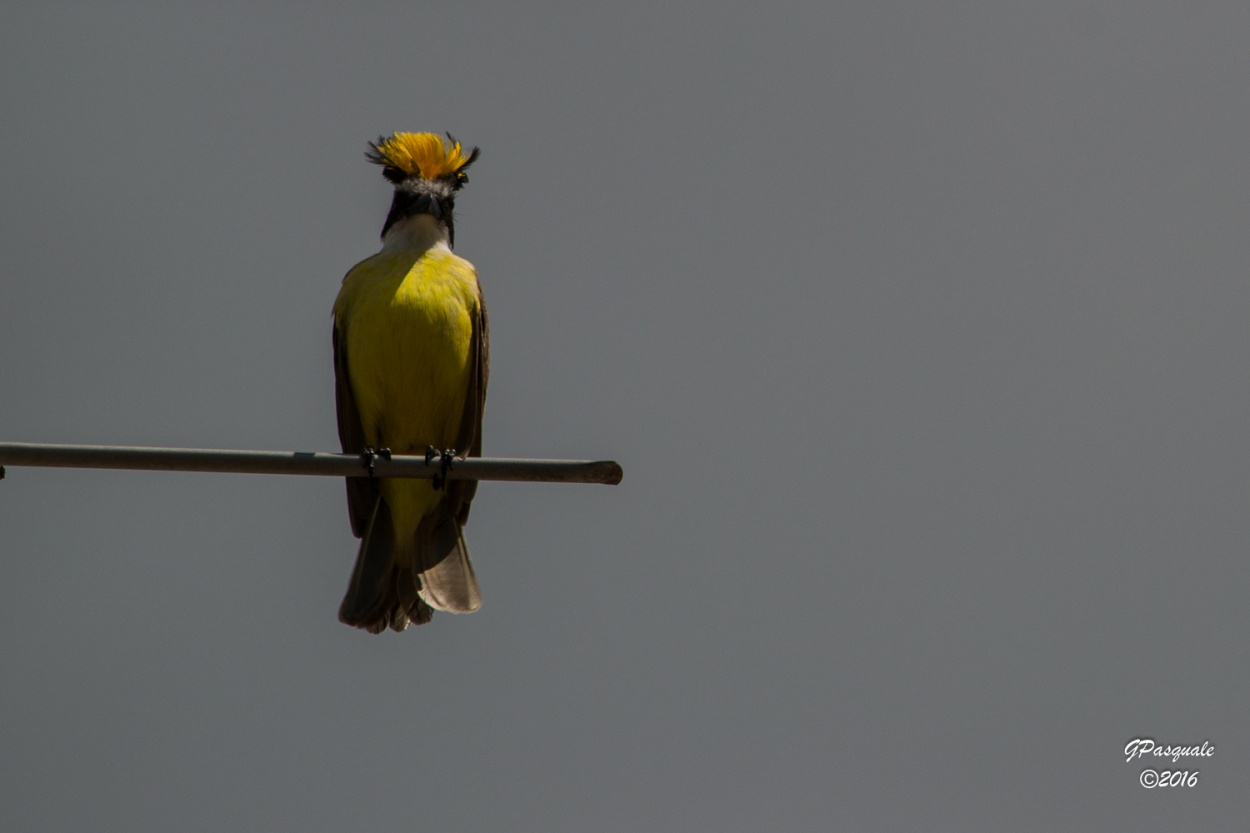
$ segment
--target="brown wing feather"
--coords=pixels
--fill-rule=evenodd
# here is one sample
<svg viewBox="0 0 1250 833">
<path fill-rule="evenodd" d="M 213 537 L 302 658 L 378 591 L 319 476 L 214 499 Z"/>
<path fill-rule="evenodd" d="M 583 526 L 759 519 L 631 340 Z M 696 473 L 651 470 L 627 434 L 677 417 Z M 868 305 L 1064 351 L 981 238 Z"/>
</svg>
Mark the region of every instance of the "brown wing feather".
<svg viewBox="0 0 1250 833">
<path fill-rule="evenodd" d="M 435 608 L 461 613 L 472 612 L 480 607 L 481 597 L 462 532 L 477 485 L 476 481 L 455 480 L 447 483 L 445 500 L 437 511 L 424 518 L 416 534 L 417 548 L 414 561 L 421 580 L 420 597 Z M 468 390 L 456 442 L 457 453 L 466 456 L 481 456 L 481 428 L 486 386 L 488 355 L 488 328 L 479 286 L 478 313 L 474 316 Z"/>
<path fill-rule="evenodd" d="M 479 283 L 478 288 L 478 311 L 473 323 L 472 346 L 473 352 L 471 376 L 461 424 L 458 434 L 456 448 L 458 453 L 464 456 L 480 457 L 482 452 L 482 423 L 489 371 L 489 325 L 484 297 Z M 477 481 L 457 481 L 449 482 L 448 495 L 452 514 L 462 526 L 467 522 L 470 504 L 477 490 Z"/>
<path fill-rule="evenodd" d="M 340 332 L 340 322 L 336 320 L 333 331 L 336 411 L 341 446 L 344 453 L 358 454 L 362 452 L 366 444 L 358 409 L 355 404 L 351 386 L 344 340 Z M 370 518 L 377 500 L 378 490 L 376 482 L 369 478 L 349 477 L 346 481 L 349 513 L 353 534 L 358 538 L 363 537 L 369 525 Z"/>
</svg>

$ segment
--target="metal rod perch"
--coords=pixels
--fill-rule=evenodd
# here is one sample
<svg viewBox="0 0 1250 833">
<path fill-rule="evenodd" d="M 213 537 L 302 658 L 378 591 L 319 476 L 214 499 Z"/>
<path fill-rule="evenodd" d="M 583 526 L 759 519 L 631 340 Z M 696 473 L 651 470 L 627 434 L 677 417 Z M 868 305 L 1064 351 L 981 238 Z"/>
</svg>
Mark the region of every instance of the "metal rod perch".
<svg viewBox="0 0 1250 833">
<path fill-rule="evenodd" d="M 362 455 L 320 452 L 286 452 L 19 443 L 0 443 L 0 478 L 5 466 L 62 467 L 143 470 L 367 477 L 371 474 Z M 500 458 L 469 458 L 464 460 L 456 459 L 446 475 L 451 480 L 479 480 L 619 484 L 624 473 L 616 461 L 586 461 Z M 373 460 L 373 477 L 433 478 L 442 471 L 438 458 L 428 462 L 424 456 L 401 455 L 377 456 Z"/>
</svg>

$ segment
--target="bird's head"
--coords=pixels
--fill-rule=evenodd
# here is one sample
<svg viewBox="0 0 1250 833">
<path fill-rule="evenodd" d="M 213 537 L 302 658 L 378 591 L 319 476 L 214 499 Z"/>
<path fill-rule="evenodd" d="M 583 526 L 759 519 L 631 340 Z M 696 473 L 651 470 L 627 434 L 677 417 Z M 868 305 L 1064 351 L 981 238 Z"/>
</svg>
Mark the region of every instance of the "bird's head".
<svg viewBox="0 0 1250 833">
<path fill-rule="evenodd" d="M 446 142 L 438 134 L 397 132 L 369 144 L 366 159 L 383 167 L 383 176 L 395 186 L 394 200 L 382 231 L 382 237 L 397 222 L 421 214 L 429 214 L 447 227 L 449 241 L 454 241 L 453 212 L 455 195 L 469 180 L 465 171 L 480 155 L 477 147 L 466 153 L 461 144 L 448 133 Z"/>
</svg>

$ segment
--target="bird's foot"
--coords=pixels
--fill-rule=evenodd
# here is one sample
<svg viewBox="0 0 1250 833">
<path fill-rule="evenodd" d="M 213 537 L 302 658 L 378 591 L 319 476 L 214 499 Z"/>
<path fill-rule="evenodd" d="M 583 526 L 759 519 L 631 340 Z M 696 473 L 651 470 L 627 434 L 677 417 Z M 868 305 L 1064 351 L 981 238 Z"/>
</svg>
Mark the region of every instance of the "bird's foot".
<svg viewBox="0 0 1250 833">
<path fill-rule="evenodd" d="M 432 480 L 433 489 L 437 491 L 445 488 L 448 474 L 451 470 L 456 451 L 452 449 L 437 450 L 434 446 L 429 445 L 425 454 L 426 465 L 430 464 L 437 458 L 439 462 L 439 471 Z"/>
<path fill-rule="evenodd" d="M 366 446 L 361 454 L 362 462 L 367 469 L 371 480 L 375 475 L 375 464 L 378 458 L 390 460 L 392 456 L 390 448 L 375 449 L 370 446 Z"/>
</svg>

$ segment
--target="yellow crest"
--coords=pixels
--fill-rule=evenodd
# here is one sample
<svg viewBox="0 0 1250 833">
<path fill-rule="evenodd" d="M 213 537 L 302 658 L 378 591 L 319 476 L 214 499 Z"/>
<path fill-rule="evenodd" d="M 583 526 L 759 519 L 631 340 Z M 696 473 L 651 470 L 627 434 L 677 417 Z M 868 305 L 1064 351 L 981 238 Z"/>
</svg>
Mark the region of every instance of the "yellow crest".
<svg viewBox="0 0 1250 833">
<path fill-rule="evenodd" d="M 381 137 L 375 142 L 371 142 L 366 156 L 371 162 L 384 166 L 387 170 L 383 172 L 390 180 L 397 181 L 411 177 L 433 180 L 454 176 L 460 182 L 468 181 L 462 170 L 477 158 L 478 152 L 477 148 L 466 154 L 463 150 L 462 145 L 448 134 L 449 145 L 438 134 L 397 132 L 388 137 Z"/>
</svg>

